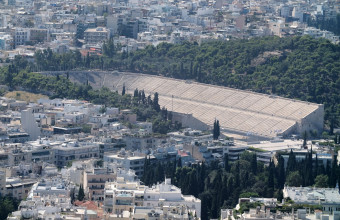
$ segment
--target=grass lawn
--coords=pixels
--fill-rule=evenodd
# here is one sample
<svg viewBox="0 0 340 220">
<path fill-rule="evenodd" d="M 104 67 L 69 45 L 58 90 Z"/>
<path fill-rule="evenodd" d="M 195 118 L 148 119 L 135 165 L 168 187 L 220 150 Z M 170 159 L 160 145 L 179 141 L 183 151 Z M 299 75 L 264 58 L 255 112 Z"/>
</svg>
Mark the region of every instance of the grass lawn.
<svg viewBox="0 0 340 220">
<path fill-rule="evenodd" d="M 49 99 L 47 98 L 49 97 L 41 94 L 36 94 L 23 91 L 13 91 L 5 94 L 4 96 L 8 98 L 15 98 L 13 99 L 29 102 L 36 102 L 41 98 Z"/>
</svg>

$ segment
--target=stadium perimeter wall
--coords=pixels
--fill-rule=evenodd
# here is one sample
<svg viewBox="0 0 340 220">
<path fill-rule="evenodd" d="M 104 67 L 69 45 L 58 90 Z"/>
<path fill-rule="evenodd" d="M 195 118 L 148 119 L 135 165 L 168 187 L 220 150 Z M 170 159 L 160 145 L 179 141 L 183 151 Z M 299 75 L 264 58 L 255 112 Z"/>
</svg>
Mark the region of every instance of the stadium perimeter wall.
<svg viewBox="0 0 340 220">
<path fill-rule="evenodd" d="M 93 88 L 98 88 L 105 86 L 112 90 L 120 90 L 125 80 L 129 80 L 125 83 L 128 85 L 133 77 L 144 77 L 171 80 L 179 82 L 186 82 L 182 80 L 175 79 L 157 76 L 132 73 L 123 73 L 115 71 L 114 72 L 96 71 L 68 71 L 71 80 L 80 83 L 86 83 L 87 81 L 91 84 Z M 319 104 L 311 103 L 295 100 L 279 97 L 273 97 L 283 100 L 287 100 L 306 105 L 304 106 L 311 105 L 316 109 L 299 119 L 287 118 L 280 117 L 285 120 L 296 121 L 290 127 L 282 132 L 278 132 L 274 135 L 283 136 L 288 136 L 292 134 L 301 134 L 305 131 L 316 131 L 320 134 L 322 132 L 324 123 L 324 106 Z M 212 118 L 208 121 L 203 122 L 198 118 L 190 114 L 190 109 L 183 112 L 177 112 L 177 120 L 181 122 L 185 126 L 191 127 L 195 129 L 205 130 L 211 128 L 214 119 Z M 224 87 L 193 82 L 194 84 L 208 86 L 206 87 L 212 88 L 227 89 L 243 93 L 259 95 L 265 97 L 269 95 L 245 91 Z M 248 133 L 243 130 L 239 130 L 227 127 L 223 130 L 234 132 L 238 134 L 243 134 Z M 67 74 L 64 72 L 45 72 L 42 74 L 51 75 Z M 132 94 L 135 88 L 127 88 L 127 92 Z M 160 100 L 164 95 L 169 97 L 169 94 L 160 94 Z M 254 111 L 250 108 L 247 112 L 257 113 Z M 273 136 L 262 136 L 266 138 L 271 138 L 275 137 L 271 134 Z M 148 88 L 137 88 L 140 90 L 144 89 L 148 92 Z M 257 112 L 260 114 L 269 114 L 267 113 Z M 126 79 L 124 79 L 125 76 L 130 76 Z M 149 91 L 146 95 L 152 94 Z M 113 75 L 113 79 L 109 77 Z"/>
</svg>

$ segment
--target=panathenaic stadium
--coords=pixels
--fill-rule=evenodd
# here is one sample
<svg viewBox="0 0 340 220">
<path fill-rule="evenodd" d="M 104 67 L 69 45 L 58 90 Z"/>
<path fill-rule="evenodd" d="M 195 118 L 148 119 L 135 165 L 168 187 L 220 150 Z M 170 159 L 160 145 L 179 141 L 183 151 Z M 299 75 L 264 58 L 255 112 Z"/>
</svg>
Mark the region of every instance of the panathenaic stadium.
<svg viewBox="0 0 340 220">
<path fill-rule="evenodd" d="M 127 92 L 133 94 L 135 89 L 144 90 L 146 95 L 153 95 L 156 91 L 159 95 L 159 102 L 161 106 L 165 106 L 169 111 L 177 112 L 184 117 L 192 117 L 192 119 L 186 121 L 186 125 L 195 128 L 204 128 L 204 125 L 208 126 L 212 126 L 215 119 L 219 120 L 222 130 L 227 132 L 231 132 L 237 134 L 255 136 L 266 138 L 273 138 L 277 136 L 288 136 L 292 134 L 300 134 L 305 131 L 322 131 L 324 119 L 324 105 L 306 102 L 269 95 L 262 94 L 223 87 L 170 78 L 142 74 L 111 72 L 70 72 L 70 78 L 75 81 L 83 82 L 87 80 L 96 88 L 103 86 L 121 92 L 124 84 Z"/>
</svg>

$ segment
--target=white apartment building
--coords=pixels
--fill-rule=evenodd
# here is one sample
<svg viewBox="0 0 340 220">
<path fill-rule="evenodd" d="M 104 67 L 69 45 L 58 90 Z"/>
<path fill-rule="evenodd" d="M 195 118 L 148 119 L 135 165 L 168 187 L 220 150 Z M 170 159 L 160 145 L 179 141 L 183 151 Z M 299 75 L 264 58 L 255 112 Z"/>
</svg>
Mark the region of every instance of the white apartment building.
<svg viewBox="0 0 340 220">
<path fill-rule="evenodd" d="M 70 195 L 70 191 L 71 191 L 69 186 L 68 183 L 61 179 L 57 178 L 53 179 L 46 179 L 48 180 L 43 179 L 39 182 L 38 182 L 33 185 L 31 190 L 28 195 L 27 200 L 31 200 L 36 196 L 42 196 L 40 197 L 51 195 L 63 195 L 67 197 L 71 196 Z"/>
<path fill-rule="evenodd" d="M 89 44 L 94 44 L 101 43 L 109 39 L 110 35 L 110 30 L 103 27 L 99 27 L 97 28 L 91 28 L 87 29 L 84 33 L 84 38 L 86 43 Z"/>
<path fill-rule="evenodd" d="M 180 189 L 172 185 L 170 179 L 165 179 L 165 182 L 155 185 L 150 188 L 140 184 L 139 182 L 135 181 L 132 182 L 126 181 L 121 177 L 117 177 L 117 182 L 106 183 L 105 190 L 104 210 L 117 216 L 121 216 L 127 212 L 132 213 L 135 207 L 147 207 L 153 209 L 166 206 L 170 207 L 183 205 L 187 207 L 190 212 L 194 213 L 199 219 L 201 215 L 201 201 L 193 196 L 189 195 L 182 195 Z"/>
<path fill-rule="evenodd" d="M 9 219 L 13 220 L 26 219 L 61 219 L 63 215 L 72 214 L 73 208 L 71 201 L 70 193 L 73 186 L 59 178 L 53 179 L 44 179 L 37 183 L 33 185 L 28 195 L 26 200 L 21 202 L 18 208 L 19 211 L 13 212 L 9 218 Z"/>
<path fill-rule="evenodd" d="M 55 149 L 56 165 L 59 167 L 66 166 L 69 161 L 75 160 L 79 160 L 93 158 L 99 158 L 100 153 L 99 152 L 99 145 L 94 143 L 85 143 L 71 142 L 69 143 L 64 143 L 54 148 Z"/>
<path fill-rule="evenodd" d="M 116 164 L 117 169 L 118 168 L 122 168 L 126 170 L 127 170 L 131 169 L 135 171 L 135 173 L 138 177 L 142 177 L 144 171 L 144 167 L 145 157 L 141 156 L 125 155 L 121 153 L 120 154 L 106 155 L 104 155 L 104 167 L 105 165 L 106 167 L 105 163 L 108 164 L 112 163 Z M 154 159 L 153 155 L 151 159 Z"/>
<path fill-rule="evenodd" d="M 3 33 L 0 33 L 0 50 L 11 50 L 13 47 L 13 37 L 11 35 Z"/>
<path fill-rule="evenodd" d="M 62 195 L 53 195 L 35 196 L 26 201 L 21 201 L 21 202 L 18 208 L 19 211 L 12 213 L 12 217 L 8 217 L 13 220 L 20 219 L 60 219 L 62 215 L 60 214 L 64 210 L 69 210 L 72 208 L 71 199 L 70 197 L 67 197 L 61 194 Z"/>
<path fill-rule="evenodd" d="M 340 211 L 340 192 L 338 187 L 334 188 L 322 188 L 300 187 L 293 187 L 285 186 L 283 190 L 284 199 L 285 198 L 290 198 L 297 204 L 321 205 L 323 206 L 322 210 L 324 213 L 328 213 L 332 214 L 333 212 Z"/>
<path fill-rule="evenodd" d="M 21 123 L 23 128 L 30 136 L 30 140 L 37 140 L 41 133 L 37 123 L 32 112 L 32 109 L 27 109 L 22 111 L 21 112 Z"/>
<path fill-rule="evenodd" d="M 191 195 L 181 195 L 181 189 L 171 184 L 171 179 L 165 179 L 165 182 L 146 189 L 144 195 L 144 200 L 143 205 L 149 207 L 169 206 L 178 205 L 185 205 L 192 211 L 196 214 L 199 219 L 201 216 L 201 200 L 196 198 Z"/>
<path fill-rule="evenodd" d="M 177 206 L 166 206 L 154 208 L 146 207 L 136 207 L 134 208 L 133 219 L 178 219 L 185 220 L 194 219 L 196 218 L 190 215 L 190 211 L 187 206 L 183 205 L 179 205 Z"/>
<path fill-rule="evenodd" d="M 105 184 L 104 199 L 104 211 L 117 215 L 121 215 L 125 211 L 132 213 L 134 206 L 142 206 L 143 204 L 144 193 L 146 186 L 140 185 L 139 181 L 127 181 L 122 177 L 117 177 L 117 180 L 114 182 L 108 182 Z"/>
<path fill-rule="evenodd" d="M 36 180 L 28 179 L 22 180 L 18 178 L 6 178 L 6 194 L 8 194 L 14 198 L 19 199 L 23 199 L 28 195 L 31 188 L 36 182 Z"/>
<path fill-rule="evenodd" d="M 30 40 L 30 30 L 26 28 L 17 28 L 15 29 L 14 44 L 17 45 L 23 45 L 28 41 Z"/>
</svg>

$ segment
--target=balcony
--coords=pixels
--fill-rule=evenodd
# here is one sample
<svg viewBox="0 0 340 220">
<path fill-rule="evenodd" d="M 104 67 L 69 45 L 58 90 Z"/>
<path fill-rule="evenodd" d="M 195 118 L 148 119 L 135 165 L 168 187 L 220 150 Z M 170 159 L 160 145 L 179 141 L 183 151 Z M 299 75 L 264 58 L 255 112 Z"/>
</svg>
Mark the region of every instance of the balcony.
<svg viewBox="0 0 340 220">
<path fill-rule="evenodd" d="M 105 187 L 103 186 L 104 187 L 90 186 L 89 185 L 89 189 L 92 190 L 104 190 Z"/>
<path fill-rule="evenodd" d="M 89 179 L 88 184 L 95 183 L 101 183 L 105 184 L 107 180 L 90 180 Z"/>
<path fill-rule="evenodd" d="M 116 202 L 115 205 L 122 205 L 131 206 L 134 204 L 132 202 L 128 201 L 124 202 L 126 201 L 119 201 L 121 202 Z"/>
</svg>

